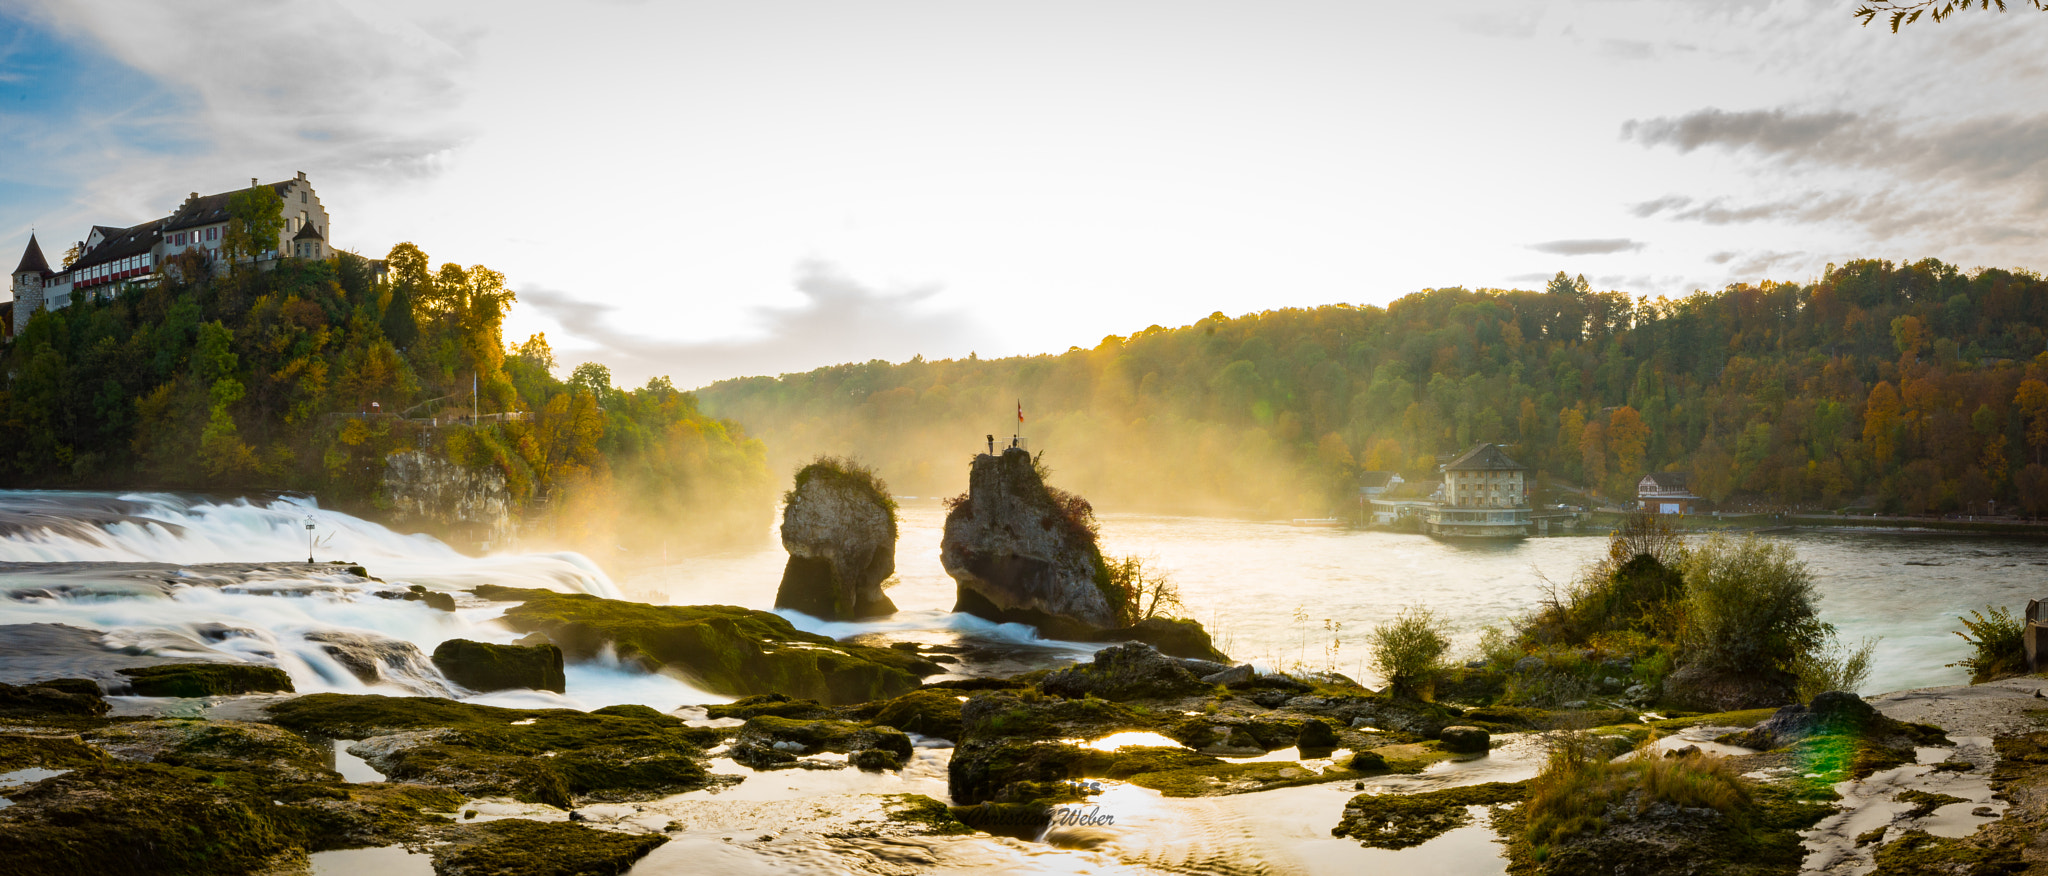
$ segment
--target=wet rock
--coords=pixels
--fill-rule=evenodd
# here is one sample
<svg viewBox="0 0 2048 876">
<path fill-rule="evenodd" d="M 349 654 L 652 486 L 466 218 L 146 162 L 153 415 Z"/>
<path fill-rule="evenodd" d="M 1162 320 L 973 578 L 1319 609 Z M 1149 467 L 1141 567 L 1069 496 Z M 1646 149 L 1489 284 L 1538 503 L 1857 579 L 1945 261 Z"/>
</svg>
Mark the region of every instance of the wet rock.
<svg viewBox="0 0 2048 876">
<path fill-rule="evenodd" d="M 1250 683 L 1257 676 L 1251 664 L 1242 664 L 1210 675 L 1203 676 L 1200 680 L 1208 684 L 1219 684 L 1233 688 L 1241 687 Z"/>
<path fill-rule="evenodd" d="M 1794 744 L 1811 736 L 1841 734 L 1863 735 L 1896 723 L 1884 717 L 1871 705 L 1851 692 L 1831 691 L 1816 695 L 1808 705 L 1793 705 L 1782 707 L 1769 718 L 1747 731 L 1722 737 L 1730 743 L 1760 750 L 1770 750 Z"/>
<path fill-rule="evenodd" d="M 1279 690 L 1263 690 L 1254 693 L 1248 697 L 1254 703 L 1265 708 L 1278 708 L 1294 697 L 1289 691 Z"/>
<path fill-rule="evenodd" d="M 856 768 L 866 771 L 899 771 L 905 763 L 905 758 L 894 752 L 881 749 L 863 749 L 853 752 L 849 759 L 849 763 Z"/>
<path fill-rule="evenodd" d="M 897 608 L 883 591 L 883 583 L 894 573 L 897 532 L 894 501 L 883 482 L 869 469 L 845 460 L 821 458 L 797 472 L 794 487 L 789 493 L 780 532 L 783 545 L 790 554 L 774 605 L 830 620 L 845 620 L 893 614 Z"/>
<path fill-rule="evenodd" d="M 1356 751 L 1348 764 L 1349 768 L 1358 772 L 1376 772 L 1388 770 L 1388 764 L 1383 756 L 1375 752 L 1367 750 Z"/>
<path fill-rule="evenodd" d="M 257 693 L 292 692 L 294 688 L 288 675 L 276 667 L 241 663 L 177 663 L 122 669 L 118 672 L 127 679 L 134 695 L 158 697 L 201 697 Z"/>
<path fill-rule="evenodd" d="M 1028 452 L 1012 448 L 998 455 L 978 454 L 970 465 L 968 497 L 947 514 L 941 546 L 941 564 L 958 585 L 955 610 L 998 621 L 1029 623 L 1048 636 L 1070 638 L 1120 627 L 1118 611 L 1107 593 L 1109 577 L 1092 529 L 1092 511 L 1080 497 L 1052 491 L 1043 483 Z"/>
<path fill-rule="evenodd" d="M 920 690 L 890 700 L 875 713 L 872 719 L 874 723 L 925 736 L 958 741 L 962 730 L 962 703 L 953 695 L 938 690 Z"/>
<path fill-rule="evenodd" d="M 562 649 L 554 645 L 519 646 L 490 644 L 463 639 L 451 639 L 441 643 L 433 652 L 432 661 L 450 680 L 471 690 L 485 692 L 508 689 L 529 689 L 565 692 L 566 686 Z"/>
<path fill-rule="evenodd" d="M 823 719 L 809 721 L 768 716 L 761 716 L 749 720 L 740 730 L 732 746 L 730 757 L 737 762 L 759 769 L 773 769 L 796 765 L 797 757 L 827 752 L 850 754 L 870 750 L 894 756 L 897 769 L 910 757 L 914 749 L 907 736 L 896 728 L 871 726 L 854 722 Z M 869 762 L 876 762 L 877 755 L 868 755 Z"/>
<path fill-rule="evenodd" d="M 1326 752 L 1337 747 L 1339 741 L 1334 730 L 1324 721 L 1313 719 L 1302 722 L 1295 743 L 1305 756 L 1309 756 L 1312 751 Z"/>
<path fill-rule="evenodd" d="M 1696 745 L 1687 745 L 1685 746 L 1666 750 L 1664 757 L 1669 758 L 1679 758 L 1700 755 L 1702 750 Z"/>
<path fill-rule="evenodd" d="M 473 825 L 465 825 L 446 835 L 452 841 L 433 847 L 434 871 L 438 876 L 498 876 L 503 873 L 525 876 L 586 876 L 627 872 L 633 863 L 668 841 L 662 834 L 637 834 L 595 829 L 572 823 L 506 819 Z"/>
<path fill-rule="evenodd" d="M 744 720 L 763 715 L 800 719 L 829 718 L 830 712 L 814 700 L 792 698 L 786 694 L 772 693 L 745 697 L 729 704 L 717 704 L 705 706 L 709 718 L 735 718 Z"/>
<path fill-rule="evenodd" d="M 573 594 L 485 585 L 474 591 L 482 599 L 520 601 L 505 613 L 505 622 L 519 632 L 543 632 L 571 658 L 591 660 L 610 646 L 621 660 L 636 661 L 653 670 L 672 666 L 712 692 L 738 696 L 776 692 L 833 705 L 860 703 L 897 696 L 919 687 L 920 678 L 941 672 L 942 667 L 918 655 L 898 650 L 840 643 L 828 637 L 802 632 L 774 613 L 731 606 L 659 606 Z"/>
<path fill-rule="evenodd" d="M 1212 675 L 1227 671 L 1231 668 L 1229 664 L 1200 659 L 1191 659 L 1183 658 L 1181 662 L 1189 671 L 1199 677 Z M 1163 653 L 1173 656 L 1170 652 L 1161 649 Z"/>
<path fill-rule="evenodd" d="M 1130 641 L 1148 643 L 1169 656 L 1191 659 L 1206 666 L 1190 665 L 1189 669 L 1199 675 L 1211 674 L 1227 667 L 1228 656 L 1216 649 L 1210 636 L 1199 622 L 1190 619 L 1151 617 L 1136 624 L 1077 637 L 1080 641 Z"/>
<path fill-rule="evenodd" d="M 1458 725 L 1443 728 L 1439 734 L 1439 740 L 1446 750 L 1463 753 L 1475 753 L 1489 751 L 1490 735 L 1483 729 L 1470 726 Z"/>
<path fill-rule="evenodd" d="M 97 683 L 83 679 L 57 679 L 19 686 L 0 683 L 0 716 L 19 716 L 57 715 L 95 717 L 107 714 L 109 707 L 100 694 Z"/>
<path fill-rule="evenodd" d="M 268 782 L 285 783 L 332 781 L 341 777 L 326 765 L 326 755 L 292 732 L 267 724 L 222 720 L 157 719 L 119 722 L 85 732 L 81 737 L 119 761 L 150 762 L 220 773 L 245 773 Z"/>
<path fill-rule="evenodd" d="M 442 695 L 449 692 L 432 679 L 431 665 L 424 654 L 412 642 L 360 633 L 340 631 L 315 631 L 305 635 L 305 639 L 316 644 L 354 677 L 366 684 L 390 682 L 424 693 Z"/>
<path fill-rule="evenodd" d="M 428 607 L 447 612 L 452 612 L 456 610 L 456 602 L 452 594 L 442 591 L 430 591 L 422 594 L 422 602 Z"/>
<path fill-rule="evenodd" d="M 1128 643 L 1102 649 L 1095 654 L 1091 664 L 1082 664 L 1051 673 L 1040 684 L 1047 693 L 1070 698 L 1079 698 L 1091 695 L 1112 700 L 1172 698 L 1200 692 L 1207 687 L 1178 660 L 1164 656 L 1152 646 L 1141 643 Z"/>
<path fill-rule="evenodd" d="M 1333 836 L 1352 837 L 1368 848 L 1401 849 L 1422 844 L 1451 830 L 1472 823 L 1469 807 L 1520 802 L 1526 795 L 1526 783 L 1492 782 L 1412 794 L 1359 794 L 1348 802 L 1338 825 L 1330 830 Z"/>
<path fill-rule="evenodd" d="M 12 802 L 0 826 L 0 869 L 21 874 L 147 874 L 256 872 L 277 856 L 298 851 L 304 829 L 297 822 L 302 815 L 241 783 L 221 781 L 207 772 L 174 766 L 112 762 L 78 770 L 6 792 Z"/>
<path fill-rule="evenodd" d="M 395 781 L 414 781 L 454 788 L 474 796 L 502 796 L 566 808 L 577 799 L 611 802 L 639 799 L 697 789 L 712 783 L 702 763 L 703 746 L 721 737 L 725 731 L 687 727 L 681 720 L 642 706 L 612 706 L 586 713 L 568 709 L 509 709 L 434 698 L 315 694 L 268 705 L 271 722 L 306 735 L 361 739 L 349 749 Z"/>
</svg>

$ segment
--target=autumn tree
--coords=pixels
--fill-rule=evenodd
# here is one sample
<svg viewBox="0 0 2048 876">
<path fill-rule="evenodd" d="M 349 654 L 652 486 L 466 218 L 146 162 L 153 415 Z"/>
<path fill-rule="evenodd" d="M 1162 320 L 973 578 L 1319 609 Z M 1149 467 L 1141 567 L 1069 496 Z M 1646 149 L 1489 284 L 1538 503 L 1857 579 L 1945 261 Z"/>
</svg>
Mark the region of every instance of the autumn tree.
<svg viewBox="0 0 2048 876">
<path fill-rule="evenodd" d="M 1611 414 L 1606 432 L 1606 441 L 1616 460 L 1616 474 L 1627 477 L 1633 477 L 1642 472 L 1646 443 L 1650 433 L 1635 408 L 1628 406 L 1617 407 Z"/>
<path fill-rule="evenodd" d="M 1897 392 L 1889 381 L 1880 381 L 1870 392 L 1866 400 L 1862 435 L 1874 461 L 1882 467 L 1892 460 L 1895 448 L 1894 432 L 1900 409 L 1900 400 Z"/>
<path fill-rule="evenodd" d="M 2015 403 L 2022 415 L 2025 428 L 2024 435 L 2027 445 L 2034 450 L 2034 462 L 2041 462 L 2043 449 L 2048 447 L 2048 382 L 2038 379 L 2030 378 L 2020 382 L 2015 398 Z"/>
</svg>

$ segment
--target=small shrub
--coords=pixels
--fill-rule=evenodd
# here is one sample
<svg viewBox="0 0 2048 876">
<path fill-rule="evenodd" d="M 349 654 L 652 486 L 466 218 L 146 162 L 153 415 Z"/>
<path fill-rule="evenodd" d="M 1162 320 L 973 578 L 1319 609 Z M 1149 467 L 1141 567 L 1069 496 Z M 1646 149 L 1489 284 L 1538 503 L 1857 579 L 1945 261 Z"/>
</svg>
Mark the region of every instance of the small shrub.
<svg viewBox="0 0 2048 876">
<path fill-rule="evenodd" d="M 1449 647 L 1442 621 L 1427 608 L 1411 607 L 1403 609 L 1393 621 L 1375 627 L 1368 639 L 1373 652 L 1372 667 L 1386 680 L 1392 695 L 1426 699 L 1443 667 L 1443 658 Z"/>
<path fill-rule="evenodd" d="M 1730 816 L 1742 816 L 1752 801 L 1733 771 L 1722 758 L 1696 754 L 1680 757 L 1661 757 L 1651 748 L 1620 762 L 1606 760 L 1597 746 L 1590 744 L 1567 744 L 1552 744 L 1551 756 L 1543 771 L 1530 783 L 1525 812 L 1525 837 L 1533 847 L 1546 848 L 1579 833 L 1604 829 L 1609 808 L 1632 802 L 1637 813 L 1663 802 L 1686 808 L 1712 808 Z M 1560 735 L 1568 740 L 1591 735 L 1573 732 Z"/>
<path fill-rule="evenodd" d="M 1151 617 L 1177 617 L 1185 609 L 1177 586 L 1167 574 L 1149 566 L 1154 560 L 1134 555 L 1103 558 L 1110 583 L 1105 590 L 1122 626 L 1131 626 Z"/>
<path fill-rule="evenodd" d="M 1974 683 L 2023 674 L 2025 670 L 2025 656 L 2023 640 L 2025 625 L 2022 619 L 2013 617 L 2007 608 L 1987 606 L 1984 613 L 1973 609 L 1969 618 L 1957 617 L 1967 631 L 1953 631 L 1973 646 L 1973 654 L 1948 666 L 1970 669 Z"/>
<path fill-rule="evenodd" d="M 1794 662 L 1793 671 L 1798 678 L 1797 691 L 1800 703 L 1810 702 L 1817 694 L 1837 690 L 1854 693 L 1867 681 L 1877 638 L 1865 638 L 1858 646 L 1851 647 L 1839 641 L 1831 630 L 1825 645 L 1806 654 Z"/>
<path fill-rule="evenodd" d="M 1812 576 L 1788 545 L 1761 540 L 1752 535 L 1738 542 L 1718 534 L 1689 552 L 1683 564 L 1686 608 L 1685 626 L 1680 635 L 1686 662 L 1733 674 L 1761 674 L 1775 671 L 1790 672 L 1796 663 L 1826 644 L 1834 628 L 1818 619 Z"/>
</svg>

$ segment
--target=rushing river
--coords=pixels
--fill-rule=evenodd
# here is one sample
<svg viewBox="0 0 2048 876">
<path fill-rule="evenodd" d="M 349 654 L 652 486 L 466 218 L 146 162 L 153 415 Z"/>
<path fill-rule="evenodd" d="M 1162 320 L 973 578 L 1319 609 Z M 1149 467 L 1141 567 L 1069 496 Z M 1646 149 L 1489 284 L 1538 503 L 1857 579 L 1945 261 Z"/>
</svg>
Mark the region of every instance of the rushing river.
<svg viewBox="0 0 2048 876">
<path fill-rule="evenodd" d="M 617 582 L 584 556 L 567 553 L 510 553 L 479 558 L 299 499 L 227 502 L 161 494 L 0 492 L 0 681 L 60 676 L 85 635 L 104 664 L 105 648 L 152 659 L 222 659 L 268 663 L 286 670 L 298 691 L 447 695 L 504 705 L 583 708 L 634 702 L 664 710 L 725 700 L 672 677 L 642 674 L 603 660 L 570 664 L 565 694 L 523 691 L 464 697 L 425 660 L 385 667 L 380 681 L 361 682 L 320 645 L 337 635 L 404 640 L 425 653 L 451 637 L 509 643 L 518 637 L 495 621 L 504 607 L 460 596 L 452 613 L 411 597 L 415 587 L 458 594 L 485 582 L 664 603 L 771 607 L 786 555 L 771 538 L 755 549 L 636 565 Z M 673 841 L 633 869 L 640 876 L 706 872 L 1331 872 L 1397 870 L 1499 874 L 1505 864 L 1486 829 L 1474 826 L 1397 854 L 1328 836 L 1352 788 L 1324 785 L 1183 801 L 1115 782 L 1094 802 L 1119 815 L 1114 829 L 1053 830 L 1034 838 L 947 837 L 863 840 L 839 823 L 879 794 L 917 792 L 943 799 L 950 742 L 923 739 L 915 767 L 880 775 L 857 772 L 757 774 L 724 760 L 713 769 L 747 777 L 733 792 L 693 794 L 579 816 L 664 830 Z M 1484 626 L 1509 624 L 1606 548 L 1602 537 L 1550 538 L 1503 544 L 1451 544 L 1419 536 L 1302 528 L 1280 523 L 1108 514 L 1100 522 L 1107 552 L 1148 556 L 1179 584 L 1188 613 L 1208 624 L 1224 651 L 1267 668 L 1333 668 L 1372 683 L 1364 634 L 1408 605 L 1431 608 L 1452 626 L 1460 649 L 1471 649 Z M 2048 542 L 1906 533 L 1781 534 L 1810 566 L 1822 595 L 1821 612 L 1849 640 L 1883 637 L 1866 693 L 1963 681 L 1956 615 L 1989 604 L 2018 608 L 2047 588 Z M 801 628 L 840 637 L 967 646 L 968 672 L 1016 671 L 1085 657 L 1096 646 L 1039 640 L 1031 629 L 951 614 L 955 590 L 937 561 L 943 511 L 935 500 L 904 499 L 893 618 L 838 624 L 786 613 Z M 1421 776 L 1377 779 L 1371 790 L 1390 793 L 1532 775 L 1541 755 L 1524 739 L 1467 764 L 1440 764 Z M 377 855 L 391 858 L 389 872 L 426 871 L 424 859 L 389 849 L 316 854 L 315 872 L 353 872 Z M 309 521 L 315 557 L 359 563 L 380 581 L 366 582 L 333 567 L 305 567 Z M 114 697 L 121 714 L 190 707 L 135 697 Z M 506 816 L 568 818 L 556 810 Z"/>
</svg>

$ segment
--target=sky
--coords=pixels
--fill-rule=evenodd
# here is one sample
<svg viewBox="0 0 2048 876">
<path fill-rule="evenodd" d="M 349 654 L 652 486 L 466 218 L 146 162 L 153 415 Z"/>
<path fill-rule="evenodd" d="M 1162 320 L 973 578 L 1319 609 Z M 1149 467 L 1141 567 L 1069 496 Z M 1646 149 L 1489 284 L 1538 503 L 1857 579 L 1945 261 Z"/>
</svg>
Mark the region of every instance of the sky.
<svg viewBox="0 0 2048 876">
<path fill-rule="evenodd" d="M 853 361 L 1053 353 L 1146 328 L 1277 308 L 1384 303 L 1426 287 L 1538 288 L 1558 271 L 1585 276 L 1596 289 L 1667 297 L 1765 279 L 1807 281 L 1849 258 L 1938 259 L 1963 267 L 2048 268 L 2048 13 L 1974 11 L 1892 32 L 1855 23 L 1852 3 L 1824 0 L 1516 0 L 1400 4 L 1344 2 L 702 2 L 458 3 L 439 0 L 0 0 L 0 257 L 16 259 L 33 228 L 52 259 L 95 224 L 127 225 L 164 215 L 186 196 L 307 174 L 330 212 L 332 243 L 374 258 L 409 240 L 433 258 L 502 270 L 517 295 L 507 339 L 545 332 L 563 366 L 601 361 L 628 387 L 665 374 L 681 387 Z"/>
</svg>

